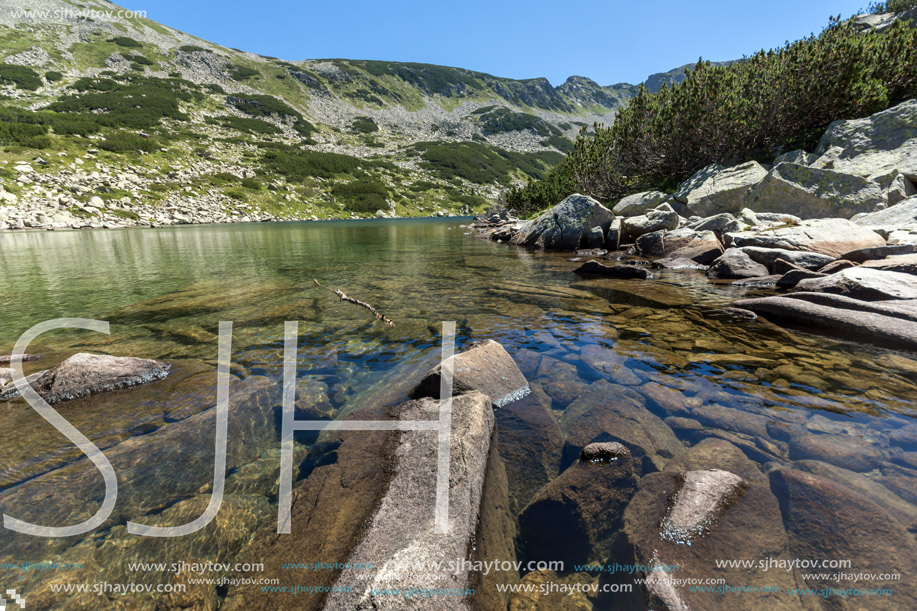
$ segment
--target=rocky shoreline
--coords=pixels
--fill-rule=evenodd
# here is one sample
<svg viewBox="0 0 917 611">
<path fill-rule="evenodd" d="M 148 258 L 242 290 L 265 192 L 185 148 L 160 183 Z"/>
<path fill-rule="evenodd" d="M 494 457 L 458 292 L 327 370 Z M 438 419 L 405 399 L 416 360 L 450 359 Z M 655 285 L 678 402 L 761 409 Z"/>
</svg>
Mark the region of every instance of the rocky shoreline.
<svg viewBox="0 0 917 611">
<path fill-rule="evenodd" d="M 917 174 L 917 100 L 911 100 L 865 119 L 833 122 L 814 153 L 795 151 L 778 156 L 769 168 L 753 161 L 734 167 L 710 166 L 699 171 L 673 193 L 647 192 L 625 197 L 610 209 L 590 197 L 575 194 L 533 220 L 524 221 L 502 214 L 477 218 L 473 225 L 481 236 L 515 245 L 574 252 L 585 262 L 576 272 L 622 279 L 652 279 L 650 268 L 705 272 L 713 282 L 730 282 L 748 289 L 779 292 L 768 296 L 742 300 L 733 305 L 752 319 L 756 314 L 786 323 L 898 348 L 917 349 Z"/>
</svg>

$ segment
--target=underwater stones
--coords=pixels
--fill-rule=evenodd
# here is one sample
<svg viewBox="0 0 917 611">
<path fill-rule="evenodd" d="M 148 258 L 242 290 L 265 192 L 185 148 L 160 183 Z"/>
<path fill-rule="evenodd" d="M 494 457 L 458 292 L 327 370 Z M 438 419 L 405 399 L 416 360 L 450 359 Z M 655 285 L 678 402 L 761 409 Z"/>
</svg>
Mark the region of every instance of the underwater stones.
<svg viewBox="0 0 917 611">
<path fill-rule="evenodd" d="M 609 557 L 621 516 L 636 487 L 631 457 L 626 448 L 622 446 L 615 449 L 616 460 L 592 463 L 576 462 L 539 491 L 519 515 L 520 531 L 518 545 L 522 557 L 531 560 L 563 560 L 566 566 L 594 561 L 603 562 Z"/>
<path fill-rule="evenodd" d="M 448 509 L 449 533 L 436 533 L 434 526 L 438 445 L 437 436 L 421 430 L 402 431 L 399 442 L 392 452 L 390 466 L 391 478 L 373 516 L 365 526 L 362 538 L 347 558 L 349 566 L 341 571 L 336 583 L 348 586 L 328 594 L 323 609 L 415 609 L 417 604 L 411 598 L 385 595 L 378 590 L 411 588 L 421 583 L 430 588 L 457 589 L 469 587 L 470 567 L 455 569 L 446 563 L 441 569 L 420 568 L 432 558 L 463 558 L 475 537 L 480 511 L 494 422 L 490 397 L 476 390 L 453 398 L 449 480 L 450 496 Z M 400 405 L 393 410 L 401 420 L 426 420 L 438 412 L 439 402 L 428 397 Z M 451 608 L 469 608 L 466 602 L 451 601 Z M 403 564 L 401 570 L 393 570 L 393 563 Z M 361 568 L 368 565 L 375 568 L 368 570 Z"/>
<path fill-rule="evenodd" d="M 509 483 L 510 500 L 514 508 L 514 515 L 525 505 L 538 489 L 555 477 L 559 473 L 563 443 L 563 435 L 555 418 L 550 412 L 551 400 L 538 384 L 532 384 L 532 394 L 495 412 L 499 453 L 505 464 Z"/>
<path fill-rule="evenodd" d="M 637 388 L 637 391 L 649 400 L 649 406 L 657 408 L 669 416 L 690 416 L 691 412 L 686 405 L 685 398 L 681 392 L 655 382 L 649 382 Z"/>
<path fill-rule="evenodd" d="M 640 376 L 626 366 L 627 357 L 620 355 L 616 351 L 591 344 L 583 347 L 580 353 L 580 358 L 582 362 L 614 383 L 628 385 L 640 384 L 642 380 Z"/>
<path fill-rule="evenodd" d="M 673 542 L 690 544 L 694 539 L 704 534 L 743 491 L 747 483 L 740 477 L 730 472 L 718 469 L 690 471 L 684 474 L 682 483 L 675 495 L 673 503 L 662 522 L 659 533 L 662 538 Z"/>
<path fill-rule="evenodd" d="M 473 345 L 463 352 L 452 357 L 453 375 L 452 392 L 455 396 L 475 389 L 489 396 L 494 407 L 502 407 L 527 395 L 530 391 L 527 380 L 501 344 L 492 340 L 487 340 Z M 411 393 L 412 398 L 430 397 L 440 399 L 441 374 L 442 362 L 429 372 Z"/>
<path fill-rule="evenodd" d="M 169 373 L 171 365 L 165 362 L 129 357 L 121 357 L 84 353 L 78 353 L 67 359 L 57 366 L 28 381 L 44 400 L 50 404 L 71 400 L 91 395 L 145 384 L 165 378 Z M 4 395 L 8 394 L 8 389 L 4 389 Z"/>
<path fill-rule="evenodd" d="M 750 483 L 767 485 L 767 477 L 763 475 L 757 466 L 734 444 L 724 439 L 707 437 L 677 456 L 666 465 L 664 471 L 668 473 L 678 474 L 696 470 L 715 469 L 722 469 L 733 473 Z"/>
<path fill-rule="evenodd" d="M 620 279 L 647 279 L 650 275 L 648 271 L 644 268 L 630 265 L 617 265 L 609 266 L 596 261 L 592 260 L 583 264 L 574 271 L 574 273 L 586 275 L 596 275 Z"/>
<path fill-rule="evenodd" d="M 779 499 L 789 537 L 791 554 L 797 558 L 843 559 L 851 561 L 851 568 L 840 572 L 850 574 L 863 571 L 884 574 L 914 575 L 917 570 L 917 548 L 912 534 L 880 505 L 857 491 L 819 476 L 794 469 L 778 469 L 770 474 L 772 488 Z M 887 599 L 870 601 L 870 608 L 885 609 L 917 608 L 917 597 L 913 591 L 900 588 L 901 581 L 870 580 L 868 588 L 893 588 L 894 596 Z M 852 579 L 832 579 L 834 571 L 812 574 L 806 582 L 807 587 L 823 588 L 863 587 Z M 858 605 L 839 607 L 857 609 Z"/>
<path fill-rule="evenodd" d="M 726 279 L 743 279 L 748 278 L 763 277 L 769 275 L 769 270 L 763 265 L 754 261 L 749 255 L 736 248 L 729 248 L 713 262 L 707 272 L 709 276 Z"/>
<path fill-rule="evenodd" d="M 554 407 L 559 408 L 565 407 L 578 396 L 588 386 L 579 376 L 576 365 L 547 356 L 543 356 L 536 374 L 536 378 L 547 395 L 553 399 Z"/>
<path fill-rule="evenodd" d="M 789 442 L 790 458 L 794 460 L 820 460 L 854 472 L 865 472 L 877 468 L 886 455 L 874 445 L 848 435 L 843 436 L 812 434 L 794 436 Z"/>
<path fill-rule="evenodd" d="M 626 388 L 600 379 L 590 385 L 562 414 L 561 427 L 565 432 L 564 460 L 569 463 L 573 461 L 588 444 L 598 441 L 616 441 L 626 446 L 631 453 L 638 473 L 645 473 L 661 469 L 667 461 L 682 451 L 683 446 L 668 426 L 644 407 L 641 396 Z"/>
<path fill-rule="evenodd" d="M 697 579 L 723 578 L 727 584 L 739 583 L 752 589 L 756 586 L 779 586 L 782 592 L 750 591 L 742 593 L 742 608 L 791 610 L 801 607 L 799 599 L 787 596 L 786 589 L 796 587 L 793 574 L 785 571 L 749 571 L 745 568 L 717 566 L 716 560 L 773 558 L 789 559 L 787 539 L 778 502 L 765 482 L 748 480 L 743 492 L 733 499 L 701 535 L 694 538 L 689 545 L 672 541 L 663 537 L 660 529 L 687 473 L 680 470 L 669 470 L 668 464 L 665 471 L 644 476 L 624 515 L 623 530 L 634 549 L 635 561 L 642 564 L 679 565 L 679 572 L 657 575 L 652 584 L 647 584 L 650 608 L 675 610 L 669 604 L 678 599 L 689 609 L 714 609 L 723 607 L 723 596 L 716 592 L 693 591 L 664 578 Z M 723 468 L 697 459 L 698 466 L 690 470 L 708 470 Z M 677 596 L 662 597 L 664 589 Z"/>
</svg>

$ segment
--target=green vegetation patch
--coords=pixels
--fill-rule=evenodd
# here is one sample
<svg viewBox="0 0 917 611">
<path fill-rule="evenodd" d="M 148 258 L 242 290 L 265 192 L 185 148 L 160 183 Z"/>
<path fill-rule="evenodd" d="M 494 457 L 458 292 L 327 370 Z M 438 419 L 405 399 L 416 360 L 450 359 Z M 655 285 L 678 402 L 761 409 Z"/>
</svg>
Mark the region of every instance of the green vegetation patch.
<svg viewBox="0 0 917 611">
<path fill-rule="evenodd" d="M 62 80 L 64 76 L 62 72 L 56 71 L 47 71 L 44 76 L 46 80 L 50 83 L 54 83 L 58 82 Z"/>
<path fill-rule="evenodd" d="M 161 146 L 154 138 L 144 137 L 130 132 L 118 131 L 107 135 L 105 140 L 99 143 L 99 148 L 107 151 L 119 153 L 140 151 L 151 152 L 158 150 Z"/>
<path fill-rule="evenodd" d="M 344 183 L 336 183 L 332 188 L 332 195 L 343 203 L 345 209 L 357 213 L 373 213 L 378 210 L 388 209 L 387 199 L 388 193 L 381 182 L 371 179 L 363 179 Z"/>
<path fill-rule="evenodd" d="M 228 73 L 232 79 L 238 81 L 247 80 L 260 75 L 260 72 L 254 69 L 248 67 L 231 64 L 228 68 Z"/>
<path fill-rule="evenodd" d="M 204 52 L 208 51 L 204 48 L 199 46 L 193 45 L 184 45 L 179 47 L 179 50 L 186 53 Z"/>
<path fill-rule="evenodd" d="M 222 116 L 214 118 L 208 118 L 207 123 L 224 127 L 251 134 L 260 134 L 269 135 L 282 133 L 278 127 L 260 119 L 247 118 L 232 116 Z"/>
<path fill-rule="evenodd" d="M 112 42 L 122 47 L 129 48 L 140 48 L 144 45 L 138 41 L 132 38 L 124 36 L 120 36 L 112 38 L 107 42 Z"/>
<path fill-rule="evenodd" d="M 351 131 L 355 133 L 369 134 L 379 131 L 379 128 L 375 121 L 370 117 L 361 116 L 354 119 L 350 127 Z"/>
<path fill-rule="evenodd" d="M 310 123 L 297 111 L 278 98 L 272 96 L 257 94 L 258 95 L 235 94 L 226 97 L 227 103 L 244 113 L 254 117 L 274 117 L 282 119 L 293 119 L 293 127 L 299 134 L 308 139 L 317 129 Z"/>
<path fill-rule="evenodd" d="M 434 171 L 444 179 L 462 178 L 476 184 L 509 184 L 511 176 L 518 171 L 534 178 L 541 178 L 550 166 L 558 163 L 564 158 L 561 154 L 553 152 L 531 153 L 519 153 L 507 151 L 477 142 L 441 143 L 432 142 L 423 142 L 412 146 L 408 150 L 420 156 L 424 166 Z"/>
<path fill-rule="evenodd" d="M 362 167 L 371 165 L 371 162 L 347 155 L 303 150 L 290 147 L 282 147 L 278 146 L 266 152 L 262 158 L 266 168 L 293 180 L 300 180 L 311 177 L 332 178 L 341 174 L 356 176 L 363 174 Z"/>
<path fill-rule="evenodd" d="M 12 85 L 19 89 L 34 91 L 41 87 L 42 83 L 40 75 L 36 71 L 29 67 L 9 64 L 0 64 L 0 84 Z"/>
<path fill-rule="evenodd" d="M 164 118 L 186 121 L 188 117 L 181 109 L 181 103 L 201 99 L 201 95 L 196 85 L 181 79 L 167 79 L 130 75 L 119 80 L 82 78 L 71 86 L 77 93 L 63 97 L 47 107 L 52 111 L 66 113 L 83 113 L 99 124 L 107 127 L 143 129 L 155 126 Z"/>
</svg>

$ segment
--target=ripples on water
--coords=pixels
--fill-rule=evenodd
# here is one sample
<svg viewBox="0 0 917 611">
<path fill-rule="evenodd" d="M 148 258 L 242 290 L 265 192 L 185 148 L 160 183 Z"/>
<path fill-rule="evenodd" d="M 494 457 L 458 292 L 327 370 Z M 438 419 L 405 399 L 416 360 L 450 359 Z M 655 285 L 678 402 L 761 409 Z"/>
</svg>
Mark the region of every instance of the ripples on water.
<svg viewBox="0 0 917 611">
<path fill-rule="evenodd" d="M 594 382 L 605 380 L 635 389 L 687 446 L 711 437 L 728 440 L 766 471 L 785 466 L 800 467 L 794 438 L 815 434 L 869 445 L 872 464 L 844 480 L 888 508 L 906 529 L 917 525 L 917 427 L 914 422 L 917 359 L 907 355 L 730 318 L 719 308 L 746 293 L 740 288 L 713 285 L 694 271 L 670 271 L 649 282 L 581 278 L 571 273 L 576 265 L 565 255 L 531 252 L 467 237 L 454 221 L 366 221 L 339 223 L 196 227 L 152 230 L 4 234 L 0 247 L 1 353 L 8 352 L 19 335 L 33 324 L 57 317 L 89 317 L 111 322 L 111 337 L 65 331 L 40 338 L 30 350 L 47 356 L 26 370 L 45 368 L 80 350 L 172 360 L 176 369 L 168 379 L 155 385 L 61 405 L 59 411 L 109 455 L 120 477 L 119 507 L 102 529 L 79 539 L 47 540 L 0 534 L 0 562 L 83 562 L 84 570 L 42 572 L 0 569 L 3 587 L 25 591 L 36 608 L 103 608 L 108 598 L 75 596 L 62 603 L 48 592 L 49 583 L 108 581 L 161 583 L 174 577 L 129 572 L 127 562 L 228 561 L 240 554 L 253 531 L 275 519 L 278 464 L 277 409 L 282 375 L 283 321 L 300 320 L 298 418 L 340 418 L 356 406 L 401 399 L 396 383 L 427 368 L 437 358 L 442 320 L 457 321 L 457 349 L 477 339 L 497 339 L 511 352 L 560 425 L 566 406 Z M 72 523 L 92 515 L 104 493 L 99 476 L 78 451 L 20 400 L 1 405 L 0 509 L 19 518 L 47 524 Z M 232 402 L 227 496 L 217 520 L 195 536 L 163 541 L 129 536 L 125 520 L 165 525 L 189 522 L 205 508 L 212 478 L 216 330 L 220 320 L 234 321 Z M 507 461 L 512 508 L 519 511 L 552 473 L 538 474 Z M 312 285 L 313 278 L 371 303 L 397 323 L 393 329 L 376 324 L 367 313 Z M 202 589 L 193 594 L 208 607 L 224 592 Z M 678 391 L 681 404 L 668 403 L 657 387 Z M 313 437 L 302 436 L 297 463 L 305 459 Z M 498 427 L 512 427 L 514 420 L 498 415 Z"/>
</svg>

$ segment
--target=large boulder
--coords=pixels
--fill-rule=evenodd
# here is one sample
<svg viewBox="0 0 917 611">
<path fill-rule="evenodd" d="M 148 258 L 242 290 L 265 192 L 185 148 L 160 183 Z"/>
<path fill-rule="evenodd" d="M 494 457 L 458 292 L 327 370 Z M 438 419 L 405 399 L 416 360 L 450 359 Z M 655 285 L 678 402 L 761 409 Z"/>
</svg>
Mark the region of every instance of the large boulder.
<svg viewBox="0 0 917 611">
<path fill-rule="evenodd" d="M 607 232 L 614 217 L 613 212 L 591 197 L 575 194 L 570 196 L 534 220 L 525 222 L 510 240 L 515 244 L 542 247 L 546 249 L 563 250 L 575 250 L 587 241 L 590 231 L 597 226 Z"/>
<path fill-rule="evenodd" d="M 769 272 L 768 268 L 752 259 L 749 255 L 737 248 L 730 248 L 714 261 L 707 273 L 713 277 L 728 279 L 740 279 L 767 276 Z"/>
<path fill-rule="evenodd" d="M 661 204 L 671 200 L 672 196 L 662 192 L 656 191 L 650 191 L 629 195 L 623 198 L 612 208 L 612 212 L 617 216 L 627 217 L 643 215 L 648 211 L 655 208 Z"/>
<path fill-rule="evenodd" d="M 487 340 L 475 344 L 465 351 L 452 357 L 452 396 L 475 390 L 481 392 L 490 397 L 493 406 L 499 408 L 524 397 L 530 393 L 528 382 L 511 357 L 500 343 L 491 340 Z M 428 372 L 411 394 L 412 398 L 429 397 L 439 399 L 442 380 L 442 362 Z"/>
<path fill-rule="evenodd" d="M 678 228 L 679 224 L 679 216 L 676 212 L 669 210 L 652 210 L 643 215 L 627 218 L 623 221 L 622 228 L 624 235 L 631 239 L 635 239 L 645 234 L 662 230 L 673 230 Z"/>
<path fill-rule="evenodd" d="M 846 269 L 822 278 L 815 278 L 801 281 L 797 286 L 801 290 L 809 292 L 821 292 L 837 294 L 865 301 L 902 300 L 917 299 L 917 278 L 912 275 L 898 272 L 880 270 L 861 266 Z"/>
<path fill-rule="evenodd" d="M 724 249 L 722 245 L 713 231 L 696 231 L 685 227 L 671 231 L 663 230 L 646 234 L 636 239 L 636 245 L 642 256 L 675 259 L 681 258 L 689 259 L 702 264 L 708 264 L 721 255 Z"/>
<path fill-rule="evenodd" d="M 172 364 L 155 360 L 84 353 L 79 353 L 70 357 L 54 368 L 28 377 L 28 382 L 45 401 L 50 404 L 66 401 L 101 393 L 145 384 L 168 377 Z M 10 382 L 3 390 L 2 398 L 8 399 L 19 394 Z"/>
<path fill-rule="evenodd" d="M 753 246 L 767 248 L 780 248 L 788 250 L 811 251 L 837 257 L 854 250 L 885 245 L 885 240 L 878 234 L 848 220 L 832 218 L 805 220 L 798 224 L 761 231 L 752 231 L 729 234 L 726 236 L 728 245 L 738 247 Z"/>
<path fill-rule="evenodd" d="M 852 174 L 847 174 L 833 170 L 813 168 L 793 163 L 781 163 L 772 169 L 763 180 L 750 190 L 744 200 L 744 205 L 754 211 L 788 213 L 805 219 L 820 218 L 849 218 L 855 214 L 873 212 L 878 206 L 887 204 L 887 198 L 881 186 L 877 182 Z"/>
<path fill-rule="evenodd" d="M 752 260 L 765 266 L 775 273 L 782 273 L 774 268 L 779 259 L 801 268 L 817 270 L 834 261 L 834 257 L 818 253 L 777 248 L 766 248 L 750 246 L 740 247 L 739 250 L 749 256 Z"/>
<path fill-rule="evenodd" d="M 874 231 L 887 237 L 890 233 L 905 227 L 917 227 L 917 197 L 911 197 L 901 202 L 884 209 L 869 213 L 855 216 L 851 220 L 858 225 Z"/>
<path fill-rule="evenodd" d="M 767 171 L 754 160 L 734 167 L 726 168 L 717 164 L 706 167 L 696 173 L 675 192 L 675 199 L 685 204 L 696 213 L 702 216 L 709 216 L 725 212 L 738 213 L 743 207 L 743 198 L 750 188 L 761 181 L 767 175 Z"/>
<path fill-rule="evenodd" d="M 811 164 L 816 167 L 828 167 L 838 171 L 870 178 L 875 178 L 893 173 L 901 173 L 913 182 L 917 182 L 917 100 L 912 99 L 866 118 L 836 121 L 831 124 L 819 143 L 816 153 L 821 156 Z"/>
</svg>

